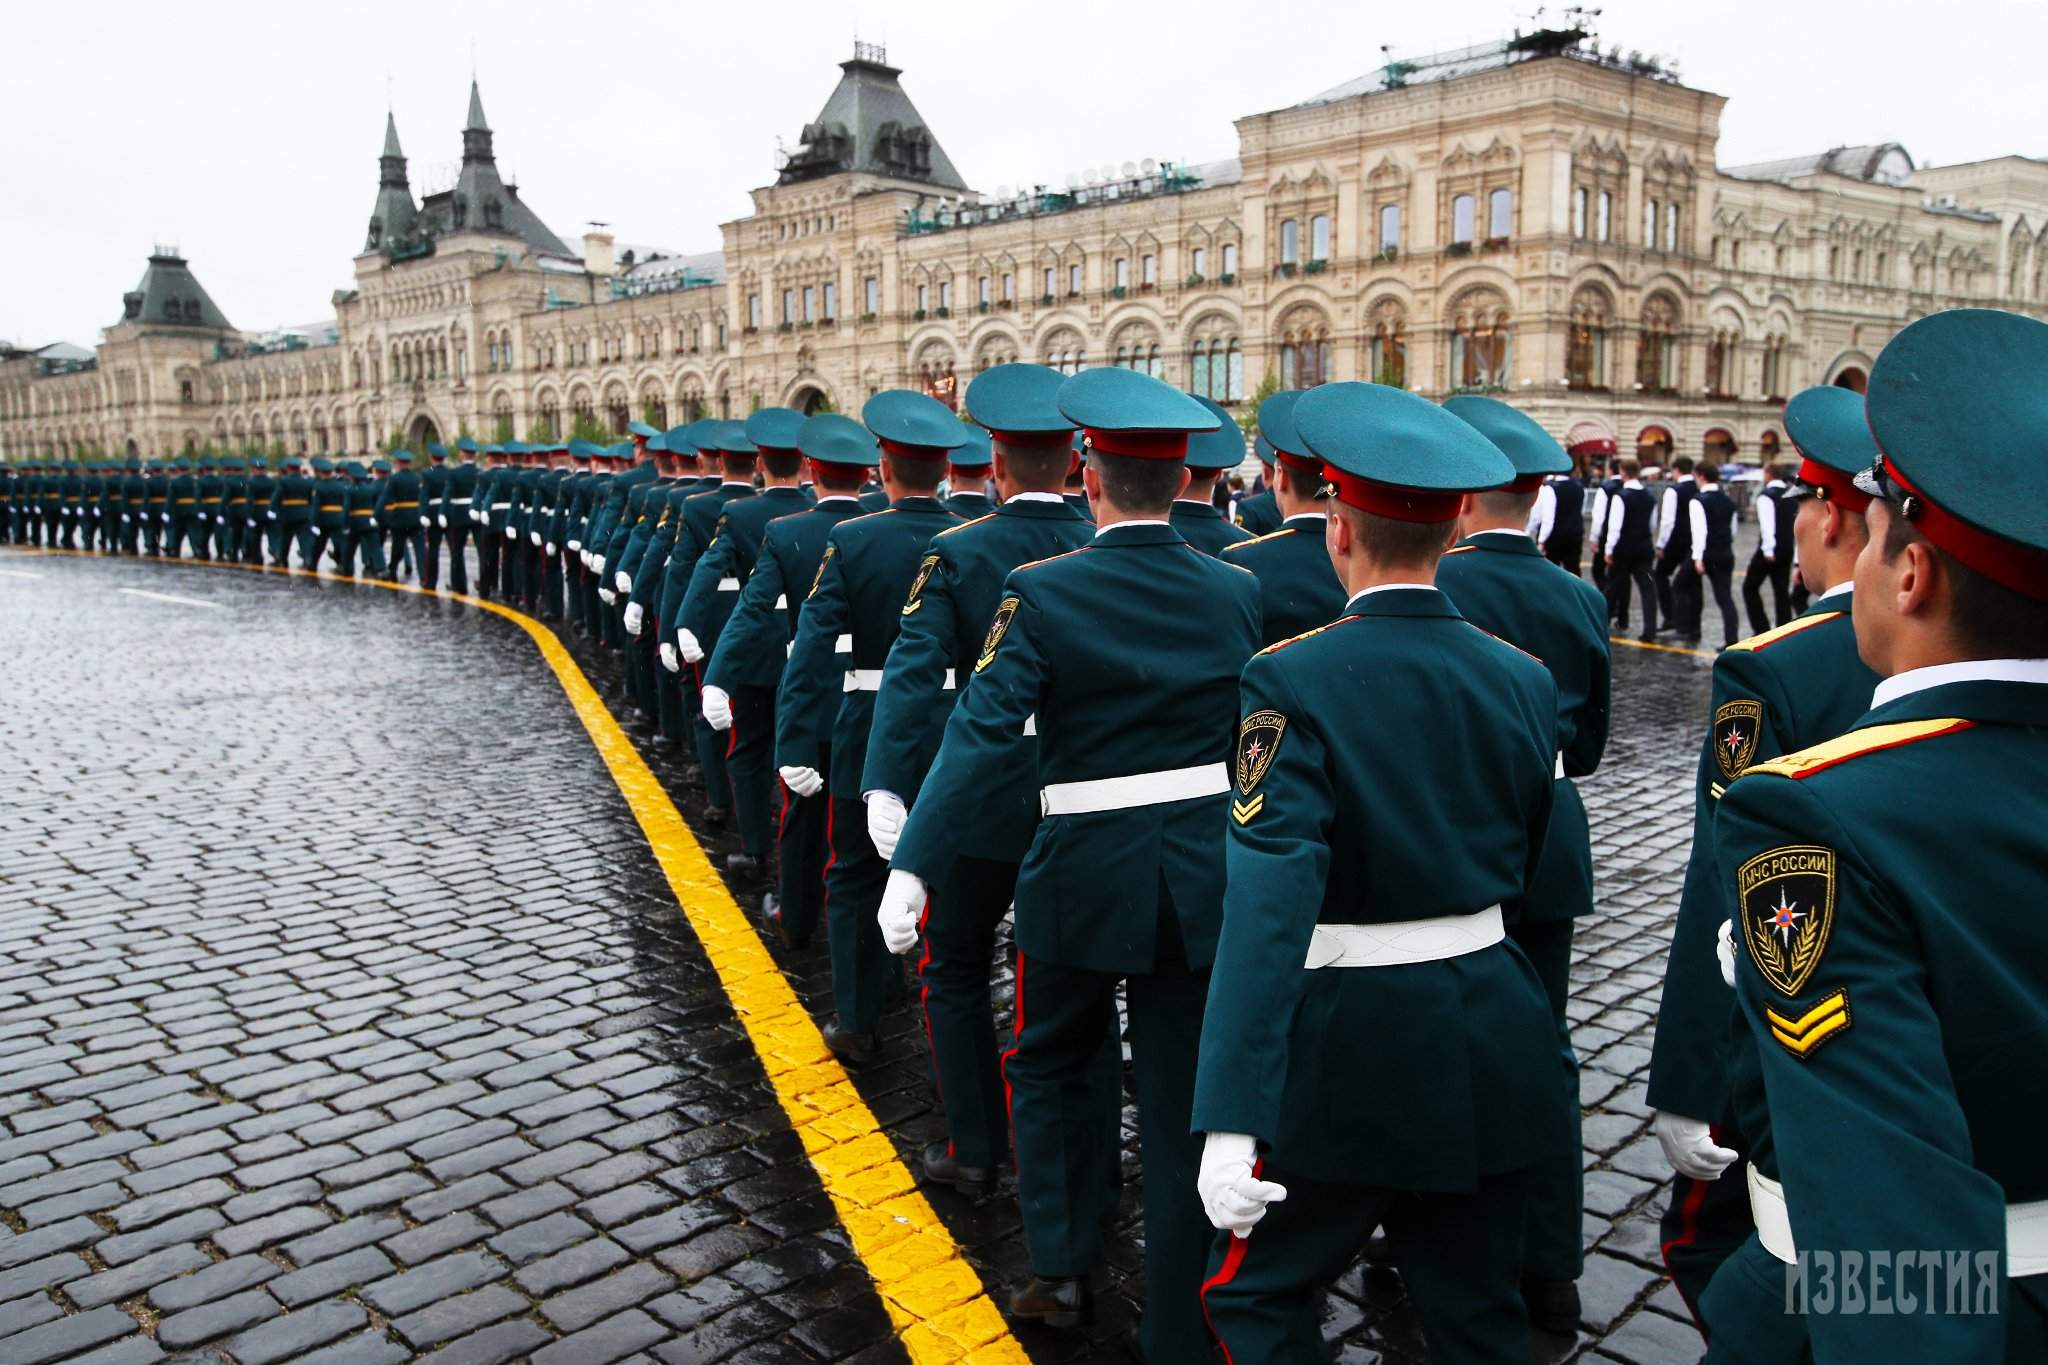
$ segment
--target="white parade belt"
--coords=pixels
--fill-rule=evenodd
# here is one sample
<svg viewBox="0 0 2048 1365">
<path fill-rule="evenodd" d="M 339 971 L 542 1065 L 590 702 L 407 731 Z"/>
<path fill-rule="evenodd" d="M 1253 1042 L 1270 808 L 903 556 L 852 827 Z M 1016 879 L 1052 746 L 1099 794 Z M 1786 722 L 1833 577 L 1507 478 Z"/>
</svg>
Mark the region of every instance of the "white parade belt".
<svg viewBox="0 0 2048 1365">
<path fill-rule="evenodd" d="M 741 585 L 739 580 L 735 577 L 721 577 L 717 582 L 716 587 L 719 592 L 736 592 L 740 590 Z"/>
<path fill-rule="evenodd" d="M 2006 1205 L 2005 1230 L 2007 1275 L 2012 1279 L 2048 1273 L 2048 1200 Z M 1749 1202 L 1761 1245 L 1776 1258 L 1789 1265 L 1798 1259 L 1782 1183 L 1760 1174 L 1753 1164 L 1746 1167 Z"/>
<path fill-rule="evenodd" d="M 1565 780 L 1566 774 L 1563 757 L 1561 751 L 1557 754 L 1554 772 L 1554 780 Z"/>
<path fill-rule="evenodd" d="M 877 669 L 854 669 L 845 671 L 843 691 L 848 692 L 860 691 L 869 692 L 878 691 L 885 671 Z M 943 690 L 956 690 L 956 671 L 949 668 L 944 675 Z"/>
<path fill-rule="evenodd" d="M 1367 924 L 1317 924 L 1312 935 L 1304 964 L 1306 970 L 1334 967 L 1377 967 L 1437 961 L 1476 952 L 1501 942 L 1505 935 L 1503 912 L 1498 904 L 1478 912 L 1398 922 Z"/>
<path fill-rule="evenodd" d="M 788 599 L 786 594 L 778 596 L 774 604 L 774 608 L 778 610 L 786 610 L 788 605 Z"/>
<path fill-rule="evenodd" d="M 1050 784 L 1041 789 L 1041 812 L 1045 816 L 1086 814 L 1170 803 L 1224 794 L 1232 788 L 1228 764 L 1218 762 L 1191 767 L 1094 780 Z"/>
<path fill-rule="evenodd" d="M 495 511 L 504 511 L 509 510 L 513 505 L 509 502 L 495 503 L 490 505 L 490 510 Z"/>
</svg>

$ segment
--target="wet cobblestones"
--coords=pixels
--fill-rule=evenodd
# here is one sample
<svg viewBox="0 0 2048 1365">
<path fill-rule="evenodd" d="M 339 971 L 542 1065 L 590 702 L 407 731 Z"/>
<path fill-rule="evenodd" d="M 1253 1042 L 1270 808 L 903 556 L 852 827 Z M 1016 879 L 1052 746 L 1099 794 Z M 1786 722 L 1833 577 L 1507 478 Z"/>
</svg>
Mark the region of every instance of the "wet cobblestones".
<svg viewBox="0 0 2048 1365">
<path fill-rule="evenodd" d="M 889 1321 L 619 792 L 532 644 L 507 624 L 461 605 L 328 583 L 193 568 L 9 555 L 0 593 L 0 742 L 10 776 L 0 876 L 0 1362 L 511 1360 L 901 1360 Z M 1588 1160 L 1584 1331 L 1538 1342 L 1546 1359 L 1684 1360 L 1699 1346 L 1657 1264 L 1656 1221 L 1668 1184 L 1642 1099 L 1650 1028 L 1690 829 L 1689 786 L 1707 687 L 1703 660 L 1618 648 L 1617 729 L 1603 773 L 1584 784 L 1600 874 L 1600 913 L 1581 924 L 1574 976 Z M 1330 1295 L 1324 1321 L 1337 1360 L 1425 1360 L 1396 1278 L 1358 1267 Z M 1136 1150 L 1130 1151 L 1121 1236 L 1097 1321 L 1083 1334 L 1017 1330 L 1034 1360 L 1119 1359 L 1140 1298 Z M 912 1015 L 889 1016 L 889 1058 L 854 1081 L 906 1159 L 939 1133 Z M 996 1296 L 1026 1270 L 1009 1191 L 975 1201 L 941 1187 L 925 1192 Z M 823 948 L 793 957 L 775 956 L 814 1012 L 830 1010 Z M 686 817 L 696 814 L 677 754 L 628 727 Z M 577 658 L 618 709 L 612 661 L 581 647 Z M 189 607 L 120 593 L 141 586 L 213 603 Z"/>
</svg>

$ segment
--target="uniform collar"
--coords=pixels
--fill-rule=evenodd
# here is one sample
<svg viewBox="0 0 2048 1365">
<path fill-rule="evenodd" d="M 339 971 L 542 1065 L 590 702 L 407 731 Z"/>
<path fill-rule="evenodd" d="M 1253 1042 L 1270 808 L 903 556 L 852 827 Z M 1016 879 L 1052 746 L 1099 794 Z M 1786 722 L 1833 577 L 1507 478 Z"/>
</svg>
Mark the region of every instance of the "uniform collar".
<svg viewBox="0 0 2048 1365">
<path fill-rule="evenodd" d="M 1346 604 L 1345 615 L 1396 617 L 1441 617 L 1458 618 L 1459 614 L 1448 598 L 1432 584 L 1418 583 L 1382 584 L 1353 595 Z"/>
<path fill-rule="evenodd" d="M 1094 543 L 1113 546 L 1135 546 L 1161 544 L 1187 543 L 1169 521 L 1158 519 L 1137 519 L 1097 528 Z"/>
<path fill-rule="evenodd" d="M 1628 479 L 1623 482 L 1622 486 L 1624 490 L 1643 490 L 1645 486 L 1640 479 Z"/>
<path fill-rule="evenodd" d="M 1913 669 L 1882 680 L 1873 692 L 1872 711 L 1930 689 L 1965 683 L 2013 683 L 2048 687 L 2048 659 L 1995 659 L 1964 661 Z"/>
<path fill-rule="evenodd" d="M 945 511 L 944 503 L 936 497 L 925 495 L 911 495 L 896 500 L 890 504 L 890 508 L 908 511 L 927 511 L 932 510 Z"/>
<path fill-rule="evenodd" d="M 858 504 L 858 496 L 851 494 L 832 494 L 817 498 L 815 506 L 823 508 L 833 504 L 846 503 Z"/>
<path fill-rule="evenodd" d="M 1852 593 L 1854 588 L 1854 580 L 1851 578 L 1835 585 L 1814 597 L 1809 610 L 1817 608 L 1823 603 L 1835 598 L 1845 596 Z M 1848 604 L 1844 603 L 1839 609 L 1846 609 Z"/>
<path fill-rule="evenodd" d="M 779 497 L 785 499 L 801 499 L 804 495 L 802 488 L 783 486 L 774 486 L 760 489 L 757 495 L 764 497 Z"/>
<path fill-rule="evenodd" d="M 1469 534 L 1460 540 L 1459 546 L 1510 554 L 1540 555 L 1540 551 L 1526 531 L 1514 528 L 1489 528 Z"/>
<path fill-rule="evenodd" d="M 1016 518 L 1051 520 L 1080 520 L 1080 514 L 1059 495 L 1025 494 L 1012 498 L 993 509 L 997 515 Z"/>
<path fill-rule="evenodd" d="M 1696 485 L 1698 493 L 1702 494 L 1721 491 L 1721 485 L 1717 482 L 1716 483 L 1700 484 Z"/>
<path fill-rule="evenodd" d="M 1033 491 L 1023 491 L 1002 502 L 1004 507 L 1022 503 L 1038 503 L 1066 505 L 1064 494 L 1060 493 Z"/>
<path fill-rule="evenodd" d="M 1222 513 L 1210 502 L 1192 499 L 1175 499 L 1171 506 L 1171 517 L 1191 517 L 1197 519 L 1221 519 Z"/>
<path fill-rule="evenodd" d="M 1305 512 L 1286 517 L 1283 521 L 1282 525 L 1293 525 L 1298 522 L 1315 521 L 1321 523 L 1327 523 L 1327 513 L 1321 512 Z"/>
</svg>

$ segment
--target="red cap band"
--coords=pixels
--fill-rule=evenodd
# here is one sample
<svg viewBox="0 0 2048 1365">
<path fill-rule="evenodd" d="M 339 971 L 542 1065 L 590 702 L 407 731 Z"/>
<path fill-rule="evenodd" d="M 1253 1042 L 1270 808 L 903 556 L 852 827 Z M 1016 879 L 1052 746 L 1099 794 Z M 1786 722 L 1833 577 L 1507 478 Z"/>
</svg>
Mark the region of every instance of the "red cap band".
<svg viewBox="0 0 2048 1365">
<path fill-rule="evenodd" d="M 813 456 L 805 456 L 806 460 L 813 468 L 814 479 L 819 468 L 831 470 L 838 474 L 854 471 L 865 471 L 868 467 L 862 462 L 840 462 L 823 459 Z"/>
<path fill-rule="evenodd" d="M 1540 474 L 1520 475 L 1507 485 L 1504 491 L 1520 494 L 1530 493 L 1539 491 L 1545 482 L 1546 476 Z"/>
<path fill-rule="evenodd" d="M 1182 431 L 1102 431 L 1084 428 L 1090 446 L 1107 454 L 1143 459 L 1166 460 L 1182 460 L 1186 455 L 1189 433 Z"/>
<path fill-rule="evenodd" d="M 1075 450 L 1071 455 L 1068 473 L 1070 477 L 1080 472 L 1083 466 L 1083 460 L 1081 454 Z"/>
<path fill-rule="evenodd" d="M 795 447 L 773 446 L 756 442 L 757 452 L 763 455 L 795 455 L 801 452 Z"/>
<path fill-rule="evenodd" d="M 1353 475 L 1327 464 L 1324 469 L 1330 481 L 1336 485 L 1338 500 L 1369 513 L 1411 523 L 1437 523 L 1449 521 L 1459 516 L 1464 493 L 1406 489 L 1379 483 Z"/>
<path fill-rule="evenodd" d="M 895 458 L 918 460 L 937 460 L 947 458 L 950 452 L 943 448 L 900 443 L 886 438 L 878 438 L 879 446 L 884 453 Z"/>
<path fill-rule="evenodd" d="M 1965 565 L 2009 589 L 2036 600 L 2048 600 L 2048 553 L 1980 530 L 1948 512 L 1914 488 L 1889 459 L 1884 460 L 1888 477 L 1915 500 L 1910 522 L 1927 539 Z"/>
<path fill-rule="evenodd" d="M 1862 512 L 1867 508 L 1871 497 L 1854 486 L 1852 477 L 1807 457 L 1803 457 L 1796 477 L 1800 482 L 1826 490 L 1826 501 L 1838 503 L 1847 511 Z"/>
<path fill-rule="evenodd" d="M 1295 454 L 1275 447 L 1274 452 L 1279 463 L 1300 472 L 1320 477 L 1323 471 L 1323 465 L 1321 461 L 1312 457 Z"/>
<path fill-rule="evenodd" d="M 966 462 L 955 460 L 948 460 L 949 469 L 963 473 L 970 474 L 981 473 L 987 471 L 991 468 L 991 462 L 977 460 L 972 462 Z"/>
<path fill-rule="evenodd" d="M 1008 445 L 1022 447 L 1047 447 L 1069 445 L 1073 434 L 1071 430 L 1017 432 L 987 428 L 992 438 Z"/>
</svg>

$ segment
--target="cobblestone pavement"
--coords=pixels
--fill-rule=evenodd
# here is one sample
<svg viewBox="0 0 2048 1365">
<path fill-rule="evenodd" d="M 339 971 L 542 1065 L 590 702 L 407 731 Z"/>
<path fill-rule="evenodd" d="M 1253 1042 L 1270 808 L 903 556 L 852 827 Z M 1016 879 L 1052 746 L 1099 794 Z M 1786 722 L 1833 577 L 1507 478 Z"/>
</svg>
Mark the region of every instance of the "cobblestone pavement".
<svg viewBox="0 0 2048 1365">
<path fill-rule="evenodd" d="M 458 603 L 340 584 L 204 568 L 0 553 L 0 742 L 9 782 L 0 856 L 0 1362 L 315 1361 L 901 1360 L 905 1350 L 754 1049 L 612 776 L 532 642 L 509 623 Z M 1669 1187 L 1643 1102 L 1649 1032 L 1689 832 L 1691 775 L 1706 697 L 1706 663 L 1684 654 L 1617 648 L 1617 728 L 1603 772 L 1584 784 L 1600 874 L 1600 913 L 1581 924 L 1574 975 L 1587 1151 L 1585 1322 L 1577 1339 L 1537 1338 L 1544 1360 L 1692 1361 L 1700 1346 L 1658 1264 L 1656 1221 Z M 1079 1335 L 1018 1327 L 1014 1342 L 1035 1361 L 1121 1360 L 1141 1295 L 1136 1148 L 1130 1148 L 1121 1235 L 1095 1324 Z M 1323 1322 L 1340 1362 L 1426 1360 L 1396 1277 L 1359 1266 L 1329 1296 Z M 939 1131 L 911 1014 L 889 1017 L 889 1059 L 854 1080 L 906 1161 Z M 924 1193 L 997 1299 L 1026 1270 L 1009 1190 L 974 1201 L 942 1187 Z M 677 756 L 635 723 L 628 732 L 687 819 L 698 812 Z M 826 1017 L 828 970 L 821 948 L 793 957 L 774 954 L 812 1012 Z M 623 716 L 610 658 L 578 647 L 577 660 Z"/>
</svg>

